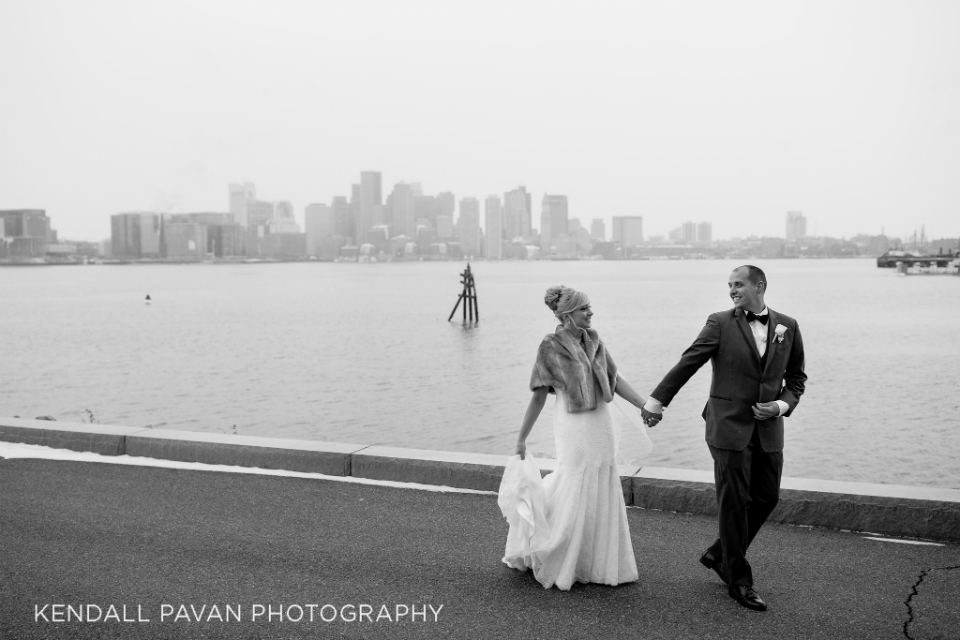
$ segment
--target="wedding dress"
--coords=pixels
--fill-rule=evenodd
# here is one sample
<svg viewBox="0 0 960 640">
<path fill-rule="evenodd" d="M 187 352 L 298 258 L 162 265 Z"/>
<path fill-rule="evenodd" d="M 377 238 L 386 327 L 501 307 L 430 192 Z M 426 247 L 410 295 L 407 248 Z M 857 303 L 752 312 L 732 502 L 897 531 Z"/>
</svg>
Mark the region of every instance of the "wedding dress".
<svg viewBox="0 0 960 640">
<path fill-rule="evenodd" d="M 573 413 L 567 412 L 562 390 L 557 389 L 554 413 L 554 430 L 558 464 L 556 470 L 543 478 L 545 516 L 550 537 L 545 541 L 534 536 L 532 545 L 520 537 L 528 534 L 520 527 L 511 525 L 507 540 L 506 550 L 526 549 L 504 557 L 502 562 L 518 570 L 532 569 L 535 577 L 546 589 L 555 586 L 562 590 L 569 590 L 574 582 L 615 585 L 638 580 L 638 572 L 630 535 L 616 458 L 621 428 L 611 405 L 600 400 L 595 410 Z"/>
</svg>

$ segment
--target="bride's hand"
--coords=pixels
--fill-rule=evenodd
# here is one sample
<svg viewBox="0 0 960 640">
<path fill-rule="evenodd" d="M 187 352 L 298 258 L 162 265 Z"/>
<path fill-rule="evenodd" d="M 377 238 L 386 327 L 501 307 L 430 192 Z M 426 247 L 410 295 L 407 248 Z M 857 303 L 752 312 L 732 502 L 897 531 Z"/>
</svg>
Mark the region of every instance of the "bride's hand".
<svg viewBox="0 0 960 640">
<path fill-rule="evenodd" d="M 525 459 L 526 446 L 524 441 L 518 441 L 516 448 L 516 454 L 518 454 L 522 460 Z"/>
</svg>

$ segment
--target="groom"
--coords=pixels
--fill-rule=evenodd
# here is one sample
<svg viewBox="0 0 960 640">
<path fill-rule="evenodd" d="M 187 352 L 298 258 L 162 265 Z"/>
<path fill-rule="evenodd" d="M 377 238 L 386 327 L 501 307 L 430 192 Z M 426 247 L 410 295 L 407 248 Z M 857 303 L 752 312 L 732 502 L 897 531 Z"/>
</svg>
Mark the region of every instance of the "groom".
<svg viewBox="0 0 960 640">
<path fill-rule="evenodd" d="M 712 314 L 694 342 L 651 394 L 641 413 L 646 423 L 653 427 L 662 417 L 662 411 L 694 373 L 708 360 L 712 360 L 713 373 L 709 398 L 702 414 L 706 422 L 706 439 L 713 457 L 718 508 L 719 538 L 701 555 L 700 562 L 717 573 L 728 586 L 728 594 L 744 607 L 760 611 L 766 610 L 766 605 L 754 588 L 751 566 L 745 557 L 749 545 L 778 502 L 783 460 L 784 420 L 796 407 L 805 387 L 803 343 L 796 320 L 766 307 L 763 299 L 767 289 L 767 279 L 762 269 L 746 264 L 730 273 L 728 286 L 734 309 Z"/>
</svg>

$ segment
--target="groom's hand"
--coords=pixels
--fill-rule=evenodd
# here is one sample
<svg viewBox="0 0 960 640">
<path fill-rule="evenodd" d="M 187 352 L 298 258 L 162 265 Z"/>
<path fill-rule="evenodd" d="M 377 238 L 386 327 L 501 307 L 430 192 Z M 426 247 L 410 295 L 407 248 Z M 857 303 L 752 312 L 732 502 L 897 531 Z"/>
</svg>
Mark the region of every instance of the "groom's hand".
<svg viewBox="0 0 960 640">
<path fill-rule="evenodd" d="M 775 402 L 768 402 L 766 403 L 758 403 L 752 407 L 753 412 L 756 420 L 760 420 L 760 421 L 775 417 L 780 415 L 780 406 Z"/>
<path fill-rule="evenodd" d="M 644 423 L 650 427 L 655 427 L 662 419 L 662 413 L 655 413 L 651 412 L 644 408 L 641 408 L 641 415 Z"/>
</svg>

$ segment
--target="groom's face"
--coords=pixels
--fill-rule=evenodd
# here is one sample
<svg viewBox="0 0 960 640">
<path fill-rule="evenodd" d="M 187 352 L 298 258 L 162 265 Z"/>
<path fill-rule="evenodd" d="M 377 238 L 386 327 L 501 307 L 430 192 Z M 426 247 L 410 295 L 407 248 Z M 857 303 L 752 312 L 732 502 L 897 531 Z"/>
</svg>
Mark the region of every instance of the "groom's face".
<svg viewBox="0 0 960 640">
<path fill-rule="evenodd" d="M 759 313 L 764 307 L 762 292 L 762 287 L 756 283 L 750 282 L 749 271 L 743 268 L 738 268 L 731 273 L 728 282 L 729 294 L 734 304 L 735 308 L 747 310 Z"/>
</svg>

